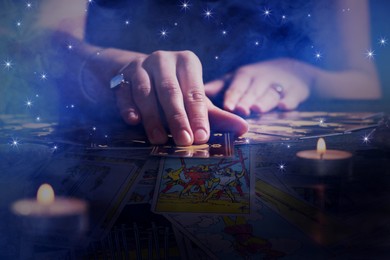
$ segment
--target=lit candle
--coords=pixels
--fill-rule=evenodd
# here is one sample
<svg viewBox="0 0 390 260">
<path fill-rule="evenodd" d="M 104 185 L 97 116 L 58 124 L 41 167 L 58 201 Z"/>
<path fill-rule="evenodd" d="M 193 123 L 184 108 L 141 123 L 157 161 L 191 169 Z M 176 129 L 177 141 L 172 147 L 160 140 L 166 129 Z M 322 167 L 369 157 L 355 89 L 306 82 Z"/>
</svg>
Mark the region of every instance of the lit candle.
<svg viewBox="0 0 390 260">
<path fill-rule="evenodd" d="M 11 208 L 12 212 L 20 218 L 23 233 L 37 237 L 41 240 L 61 241 L 66 244 L 70 244 L 80 239 L 86 231 L 88 222 L 87 215 L 87 203 L 81 199 L 72 198 L 56 197 L 53 188 L 48 184 L 42 184 L 38 189 L 36 198 L 19 200 L 12 204 Z"/>
<path fill-rule="evenodd" d="M 325 141 L 323 138 L 319 138 L 316 150 L 309 150 L 301 151 L 296 154 L 299 159 L 299 173 L 304 174 L 308 174 L 316 176 L 333 176 L 337 175 L 344 174 L 348 175 L 350 173 L 352 153 L 340 150 L 327 150 Z"/>
</svg>

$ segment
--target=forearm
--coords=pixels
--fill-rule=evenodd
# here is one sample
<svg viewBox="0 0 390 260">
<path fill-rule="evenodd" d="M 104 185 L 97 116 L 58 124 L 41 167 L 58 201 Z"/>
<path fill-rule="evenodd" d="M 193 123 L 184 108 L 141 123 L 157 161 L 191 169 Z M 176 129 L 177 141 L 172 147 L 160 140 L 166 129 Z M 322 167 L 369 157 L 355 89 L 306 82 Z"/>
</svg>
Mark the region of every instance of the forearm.
<svg viewBox="0 0 390 260">
<path fill-rule="evenodd" d="M 367 71 L 352 70 L 338 71 L 327 71 L 316 68 L 312 68 L 313 73 L 312 90 L 316 96 L 323 98 L 338 99 L 377 99 L 381 98 L 381 90 L 379 80 L 375 70 Z"/>
</svg>

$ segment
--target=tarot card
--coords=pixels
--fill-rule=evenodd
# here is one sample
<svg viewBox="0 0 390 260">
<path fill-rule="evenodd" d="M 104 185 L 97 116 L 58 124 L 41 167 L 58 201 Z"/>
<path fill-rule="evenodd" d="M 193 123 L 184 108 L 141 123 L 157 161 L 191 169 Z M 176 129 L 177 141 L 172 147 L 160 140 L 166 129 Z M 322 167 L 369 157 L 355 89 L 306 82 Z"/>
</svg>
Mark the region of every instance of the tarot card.
<svg viewBox="0 0 390 260">
<path fill-rule="evenodd" d="M 228 214 L 232 215 L 236 214 L 241 215 L 250 213 L 252 208 L 251 204 L 252 198 L 251 187 L 252 177 L 249 171 L 249 146 L 235 146 L 235 157 L 231 159 L 223 158 L 215 159 L 203 159 L 167 158 L 161 161 L 160 169 L 153 200 L 153 204 L 152 209 L 157 213 L 171 213 L 175 212 L 190 213 Z"/>
<path fill-rule="evenodd" d="M 330 257 L 328 250 L 320 246 L 310 239 L 298 229 L 268 207 L 260 200 L 256 198 L 255 209 L 249 216 L 225 216 L 194 214 L 189 215 L 183 214 L 166 214 L 167 219 L 170 220 L 175 227 L 200 247 L 210 259 L 278 259 L 282 257 L 289 259 L 303 259 L 315 255 L 323 255 L 325 259 Z"/>
<path fill-rule="evenodd" d="M 46 182 L 51 184 L 56 192 L 61 196 L 76 197 L 84 199 L 89 202 L 90 224 L 92 228 L 88 234 L 88 238 L 93 240 L 98 239 L 106 234 L 109 230 L 124 206 L 125 206 L 134 187 L 134 183 L 139 173 L 140 165 L 139 161 L 132 159 L 110 157 L 92 153 L 72 153 L 68 152 L 55 157 L 40 174 L 34 177 L 34 182 Z"/>
<path fill-rule="evenodd" d="M 204 158 L 208 158 L 233 157 L 233 140 L 230 133 L 214 133 L 210 135 L 210 138 L 208 144 L 185 146 L 178 146 L 174 145 L 172 138 L 170 140 L 167 145 L 157 146 L 154 147 L 151 153 L 151 155 L 167 157 L 183 157 Z"/>
<path fill-rule="evenodd" d="M 151 203 L 153 198 L 153 194 L 158 174 L 158 171 L 160 163 L 160 157 L 150 157 L 144 164 L 136 181 L 135 188 L 130 197 L 128 204 L 136 204 Z"/>
</svg>

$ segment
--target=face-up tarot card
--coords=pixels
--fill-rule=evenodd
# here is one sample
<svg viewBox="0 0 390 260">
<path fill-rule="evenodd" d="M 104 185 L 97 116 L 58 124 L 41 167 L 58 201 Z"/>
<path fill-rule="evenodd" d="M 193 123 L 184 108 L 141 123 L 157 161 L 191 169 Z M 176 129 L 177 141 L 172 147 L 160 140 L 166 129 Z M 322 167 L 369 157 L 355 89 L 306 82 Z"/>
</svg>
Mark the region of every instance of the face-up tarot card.
<svg viewBox="0 0 390 260">
<path fill-rule="evenodd" d="M 159 173 L 155 190 L 152 209 L 157 213 L 197 213 L 220 214 L 249 214 L 251 210 L 252 193 L 251 192 L 251 175 L 249 171 L 249 146 L 237 146 L 235 149 L 235 156 L 231 159 L 224 158 L 212 159 L 199 159 L 167 158 L 161 161 Z"/>
</svg>

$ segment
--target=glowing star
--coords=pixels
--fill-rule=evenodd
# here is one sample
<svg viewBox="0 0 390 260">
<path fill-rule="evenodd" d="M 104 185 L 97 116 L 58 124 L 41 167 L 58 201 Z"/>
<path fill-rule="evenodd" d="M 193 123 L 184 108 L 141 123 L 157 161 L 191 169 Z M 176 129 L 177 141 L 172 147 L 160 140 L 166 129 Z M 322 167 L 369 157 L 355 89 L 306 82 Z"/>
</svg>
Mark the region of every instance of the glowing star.
<svg viewBox="0 0 390 260">
<path fill-rule="evenodd" d="M 219 56 L 216 56 L 214 57 L 216 61 L 217 60 L 219 59 Z"/>
<path fill-rule="evenodd" d="M 278 165 L 279 170 L 281 171 L 285 171 L 286 167 L 285 164 L 281 163 Z"/>
<path fill-rule="evenodd" d="M 32 4 L 29 2 L 26 3 L 26 8 L 30 9 L 31 7 L 32 9 Z"/>
<path fill-rule="evenodd" d="M 13 138 L 11 144 L 10 142 L 11 147 L 17 148 L 18 147 L 20 143 L 19 143 L 18 139 L 14 138 L 16 139 Z"/>
<path fill-rule="evenodd" d="M 125 25 L 129 25 L 130 23 L 130 21 L 129 20 L 125 20 L 124 24 L 125 22 Z"/>
<path fill-rule="evenodd" d="M 40 121 L 42 119 L 39 117 L 40 116 L 36 117 L 36 121 Z"/>
<path fill-rule="evenodd" d="M 320 52 L 316 52 L 315 54 L 315 58 L 318 60 L 320 60 L 322 58 L 322 54 Z"/>
<path fill-rule="evenodd" d="M 73 108 L 76 106 L 73 104 L 71 104 L 70 107 Z"/>
<path fill-rule="evenodd" d="M 95 131 L 98 129 L 94 126 L 93 128 L 92 126 L 92 130 Z"/>
<path fill-rule="evenodd" d="M 259 46 L 260 42 L 259 44 L 259 41 L 255 41 L 255 45 L 258 46 Z"/>
<path fill-rule="evenodd" d="M 282 15 L 282 20 L 283 20 L 287 19 L 286 15 Z"/>
<path fill-rule="evenodd" d="M 189 6 L 191 6 L 189 1 L 182 1 L 180 7 L 181 5 L 181 10 L 186 11 L 191 7 Z"/>
<path fill-rule="evenodd" d="M 212 10 L 207 9 L 205 10 L 204 11 L 203 16 L 208 19 L 212 17 L 214 16 L 212 16 L 213 14 Z"/>
<path fill-rule="evenodd" d="M 8 70 L 11 69 L 13 64 L 12 65 L 12 61 L 8 60 L 5 60 L 4 63 L 4 68 Z"/>
<path fill-rule="evenodd" d="M 163 29 L 159 32 L 160 36 L 160 37 L 165 38 L 166 38 L 168 34 L 167 30 Z"/>
<path fill-rule="evenodd" d="M 379 42 L 380 46 L 384 46 L 387 45 L 387 39 L 385 37 L 381 37 L 379 40 Z"/>
<path fill-rule="evenodd" d="M 311 14 L 310 13 L 306 15 L 308 16 L 306 17 L 311 18 Z"/>
<path fill-rule="evenodd" d="M 320 126 L 321 125 L 324 125 L 325 123 L 325 119 L 321 118 L 319 121 Z"/>
<path fill-rule="evenodd" d="M 367 50 L 365 54 L 366 54 L 366 58 L 371 59 L 373 59 L 375 55 L 375 51 L 370 49 L 371 50 Z"/>
<path fill-rule="evenodd" d="M 16 23 L 17 27 L 19 27 L 23 24 L 19 21 Z"/>
<path fill-rule="evenodd" d="M 263 10 L 263 14 L 265 17 L 269 17 L 271 14 L 271 10 L 269 9 L 265 9 Z"/>
<path fill-rule="evenodd" d="M 227 31 L 225 30 L 223 30 L 222 33 L 222 35 L 225 35 L 223 36 L 227 35 Z"/>
<path fill-rule="evenodd" d="M 88 0 L 88 2 L 89 4 L 93 4 L 94 1 L 92 0 Z"/>
<path fill-rule="evenodd" d="M 46 80 L 47 79 L 47 75 L 44 73 L 43 72 L 40 76 L 41 80 Z"/>
<path fill-rule="evenodd" d="M 69 44 L 68 43 L 67 47 L 70 51 L 71 50 L 73 49 L 73 45 Z"/>
<path fill-rule="evenodd" d="M 25 104 L 29 109 L 31 107 L 33 103 L 31 102 L 33 101 L 27 100 L 25 103 Z"/>
<path fill-rule="evenodd" d="M 290 146 L 288 143 L 287 148 L 291 148 L 291 144 Z"/>
<path fill-rule="evenodd" d="M 363 143 L 368 144 L 366 143 L 370 143 L 370 135 L 366 135 L 362 137 Z"/>
</svg>

